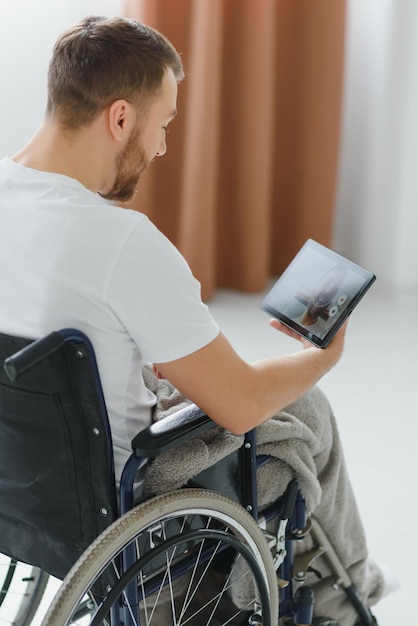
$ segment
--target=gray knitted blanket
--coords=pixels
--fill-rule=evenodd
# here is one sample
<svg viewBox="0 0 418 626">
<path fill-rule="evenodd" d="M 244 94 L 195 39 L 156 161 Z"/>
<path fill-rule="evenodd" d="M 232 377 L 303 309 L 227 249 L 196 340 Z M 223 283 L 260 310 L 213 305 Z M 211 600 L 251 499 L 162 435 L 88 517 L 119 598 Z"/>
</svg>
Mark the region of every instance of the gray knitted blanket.
<svg viewBox="0 0 418 626">
<path fill-rule="evenodd" d="M 316 386 L 313 390 L 256 429 L 257 453 L 271 455 L 272 461 L 262 466 L 257 473 L 258 502 L 260 510 L 283 494 L 289 481 L 296 476 L 309 513 L 314 513 L 349 573 L 361 596 L 371 605 L 381 598 L 383 587 L 383 578 L 379 569 L 368 557 L 363 528 L 346 470 L 340 441 L 334 416 L 326 398 Z M 177 449 L 161 455 L 152 462 L 146 474 L 144 488 L 147 493 L 163 493 L 183 486 L 194 476 L 241 446 L 243 437 L 234 435 L 219 427 L 215 427 Z M 334 580 L 325 559 L 319 558 L 314 563 L 315 568 L 321 572 L 322 578 L 318 580 L 315 574 L 309 574 L 306 582 L 316 590 L 315 615 L 337 618 L 342 626 L 353 626 L 357 618 L 343 591 L 332 589 Z M 157 395 L 157 403 L 154 413 L 154 420 L 159 420 L 190 403 L 168 381 L 158 379 L 148 367 L 143 372 L 146 386 Z M 235 601 L 239 606 L 245 599 L 245 589 L 236 589 Z M 297 545 L 299 551 L 309 550 L 313 545 L 308 538 Z"/>
</svg>

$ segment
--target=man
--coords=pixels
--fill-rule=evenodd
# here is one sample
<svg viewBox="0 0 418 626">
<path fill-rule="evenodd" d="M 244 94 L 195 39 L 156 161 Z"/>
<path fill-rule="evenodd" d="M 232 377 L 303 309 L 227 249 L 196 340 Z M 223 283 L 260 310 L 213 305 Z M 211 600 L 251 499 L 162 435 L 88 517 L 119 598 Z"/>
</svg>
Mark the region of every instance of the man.
<svg viewBox="0 0 418 626">
<path fill-rule="evenodd" d="M 339 360 L 343 349 L 345 327 L 324 351 L 302 340 L 302 351 L 246 364 L 234 351 L 200 299 L 200 288 L 180 254 L 144 215 L 115 205 L 133 198 L 140 176 L 151 160 L 166 153 L 166 129 L 176 114 L 177 86 L 184 76 L 180 57 L 168 41 L 157 32 L 134 21 L 120 18 L 88 17 L 65 33 L 56 42 L 49 67 L 47 113 L 38 131 L 18 154 L 0 162 L 0 258 L 4 271 L 0 279 L 1 293 L 0 324 L 1 332 L 35 338 L 61 327 L 75 327 L 87 333 L 95 347 L 111 424 L 117 478 L 130 452 L 130 439 L 149 422 L 156 398 L 145 385 L 141 372 L 145 361 L 154 363 L 160 373 L 225 428 L 239 435 L 261 424 L 304 394 Z M 274 320 L 270 324 L 287 334 L 294 334 Z M 379 573 L 374 574 L 372 596 L 379 584 Z"/>
</svg>

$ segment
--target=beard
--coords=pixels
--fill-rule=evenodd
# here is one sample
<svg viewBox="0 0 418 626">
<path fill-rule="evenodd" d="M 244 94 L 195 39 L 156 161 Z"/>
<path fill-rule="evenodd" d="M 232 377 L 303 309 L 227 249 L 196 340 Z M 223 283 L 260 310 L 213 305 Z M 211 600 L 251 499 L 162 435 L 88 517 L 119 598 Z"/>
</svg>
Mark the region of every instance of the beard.
<svg viewBox="0 0 418 626">
<path fill-rule="evenodd" d="M 136 195 L 138 183 L 142 174 L 150 162 L 146 157 L 140 138 L 140 132 L 138 128 L 132 132 L 126 145 L 116 157 L 116 174 L 114 182 L 109 191 L 101 194 L 105 199 L 114 201 L 125 202 L 131 200 Z"/>
</svg>

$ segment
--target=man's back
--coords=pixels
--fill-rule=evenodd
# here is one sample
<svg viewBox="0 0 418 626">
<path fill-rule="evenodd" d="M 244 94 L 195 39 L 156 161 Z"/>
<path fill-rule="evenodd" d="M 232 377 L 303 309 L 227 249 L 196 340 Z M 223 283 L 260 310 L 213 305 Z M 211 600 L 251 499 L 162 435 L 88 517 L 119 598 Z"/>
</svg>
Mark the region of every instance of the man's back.
<svg viewBox="0 0 418 626">
<path fill-rule="evenodd" d="M 117 475 L 130 449 L 129 442 L 141 427 L 149 423 L 154 398 L 145 388 L 141 373 L 144 358 L 152 361 L 178 358 L 194 347 L 190 329 L 190 317 L 182 332 L 181 325 L 186 305 L 181 296 L 193 288 L 196 294 L 196 324 L 206 318 L 208 341 L 216 336 L 218 329 L 207 313 L 203 317 L 198 286 L 180 255 L 143 214 L 113 206 L 70 177 L 26 168 L 5 158 L 0 164 L 0 260 L 3 269 L 0 281 L 2 304 L 0 311 L 0 327 L 4 332 L 34 339 L 61 327 L 74 327 L 87 333 L 95 348 L 112 426 L 116 457 Z M 170 305 L 170 319 L 161 324 Z M 193 318 L 193 305 L 188 308 Z"/>
</svg>

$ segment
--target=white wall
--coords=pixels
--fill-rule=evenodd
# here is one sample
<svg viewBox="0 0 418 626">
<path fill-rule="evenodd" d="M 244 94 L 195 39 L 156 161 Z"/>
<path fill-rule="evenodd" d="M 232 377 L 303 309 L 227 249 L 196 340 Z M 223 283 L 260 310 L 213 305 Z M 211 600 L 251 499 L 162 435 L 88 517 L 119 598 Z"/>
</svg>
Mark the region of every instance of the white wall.
<svg viewBox="0 0 418 626">
<path fill-rule="evenodd" d="M 1 0 L 0 11 L 0 156 L 11 155 L 22 147 L 39 125 L 43 117 L 46 100 L 46 76 L 48 62 L 53 45 L 59 34 L 78 19 L 90 14 L 115 15 L 121 12 L 122 0 Z"/>
<path fill-rule="evenodd" d="M 344 110 L 335 244 L 338 249 L 375 271 L 382 287 L 418 288 L 418 114 L 418 3 L 414 0 L 349 0 Z"/>
</svg>

